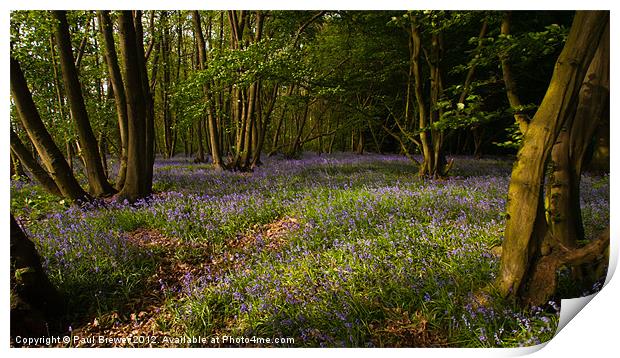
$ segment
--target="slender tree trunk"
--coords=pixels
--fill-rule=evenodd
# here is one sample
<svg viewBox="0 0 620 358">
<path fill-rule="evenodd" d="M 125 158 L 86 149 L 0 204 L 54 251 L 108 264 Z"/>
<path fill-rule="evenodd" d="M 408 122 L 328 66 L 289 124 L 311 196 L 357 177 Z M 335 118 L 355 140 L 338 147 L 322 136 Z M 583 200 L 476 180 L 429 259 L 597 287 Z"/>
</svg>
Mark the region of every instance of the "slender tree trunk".
<svg viewBox="0 0 620 358">
<path fill-rule="evenodd" d="M 271 156 L 277 152 L 279 136 L 280 136 L 282 126 L 285 119 L 286 111 L 286 107 L 287 105 L 285 101 L 282 107 L 281 114 L 279 118 L 273 138 L 271 148 L 272 148 L 268 156 Z M 290 97 L 296 85 L 291 84 L 288 89 L 285 95 L 286 97 Z"/>
<path fill-rule="evenodd" d="M 470 67 L 466 75 L 462 91 L 458 102 L 465 105 L 466 99 L 470 91 L 471 84 L 473 80 L 476 68 L 480 57 L 480 53 L 483 47 L 485 38 L 488 30 L 488 22 L 486 18 L 483 21 L 478 38 L 478 43 L 474 53 L 474 57 L 470 63 Z M 481 146 L 484 128 L 475 124 L 471 130 L 474 144 L 474 156 L 478 159 L 482 157 Z"/>
<path fill-rule="evenodd" d="M 64 85 L 70 105 L 71 113 L 75 123 L 77 130 L 83 157 L 85 162 L 85 167 L 91 193 L 96 196 L 101 196 L 108 195 L 115 192 L 114 188 L 107 182 L 101 163 L 100 154 L 98 150 L 96 138 L 91 128 L 74 60 L 71 46 L 71 42 L 65 11 L 54 11 L 53 13 L 56 20 L 55 29 L 55 38 L 58 44 L 62 74 Z"/>
<path fill-rule="evenodd" d="M 278 83 L 276 83 L 272 91 L 268 106 L 260 133 L 257 145 L 252 164 L 252 168 L 261 165 L 261 161 L 260 159 L 262 150 L 264 145 L 266 132 L 270 124 L 273 111 L 278 94 L 279 88 L 280 87 Z"/>
<path fill-rule="evenodd" d="M 62 195 L 57 185 L 47 172 L 42 168 L 27 148 L 21 141 L 18 135 L 11 128 L 10 140 L 11 150 L 11 154 L 16 155 L 20 162 L 25 165 L 33 176 L 41 185 L 45 190 L 54 195 L 62 197 Z"/>
<path fill-rule="evenodd" d="M 67 154 L 67 162 L 69 166 L 73 173 L 74 165 L 74 152 L 72 144 L 71 146 L 71 141 L 67 140 L 65 145 Z"/>
<path fill-rule="evenodd" d="M 543 199 L 543 186 L 547 161 L 553 146 L 567 120 L 575 114 L 580 90 L 586 74 L 609 21 L 609 11 L 577 11 L 566 44 L 556 63 L 555 68 L 548 90 L 536 114 L 529 124 L 523 139 L 523 144 L 517 155 L 517 160 L 513 168 L 508 194 L 507 209 L 507 223 L 502 253 L 502 258 L 497 285 L 499 292 L 505 296 L 511 295 L 519 298 L 527 304 L 535 305 L 544 303 L 556 288 L 556 271 L 560 264 L 574 264 L 582 259 L 589 258 L 593 252 L 606 246 L 599 240 L 576 250 L 565 249 L 558 245 L 549 245 L 550 233 L 545 218 L 545 209 Z"/>
<path fill-rule="evenodd" d="M 107 152 L 106 140 L 104 135 L 103 132 L 100 132 L 99 137 L 99 150 L 101 157 L 102 165 L 106 179 L 108 176 L 108 169 L 106 152 Z"/>
<path fill-rule="evenodd" d="M 510 62 L 509 54 L 505 52 L 499 54 L 502 69 L 504 84 L 505 84 L 507 97 L 510 105 L 514 111 L 514 117 L 520 129 L 521 133 L 526 133 L 528 126 L 530 120 L 528 115 L 521 111 L 522 104 L 517 92 L 517 86 L 512 74 L 512 70 Z M 501 35 L 510 35 L 511 12 L 507 11 L 504 15 L 501 25 Z"/>
<path fill-rule="evenodd" d="M 171 77 L 170 72 L 170 63 L 169 54 L 171 50 L 170 39 L 168 16 L 166 11 L 162 11 L 160 17 L 161 34 L 160 49 L 162 65 L 161 97 L 164 133 L 164 154 L 166 158 L 169 158 L 169 153 L 171 152 L 172 140 L 172 120 L 171 111 L 169 103 L 170 82 Z"/>
<path fill-rule="evenodd" d="M 11 58 L 10 74 L 11 90 L 15 105 L 24 128 L 35 147 L 48 172 L 54 180 L 63 196 L 73 201 L 84 200 L 89 200 L 90 196 L 82 189 L 73 174 L 61 152 L 54 142 L 51 136 L 45 127 L 38 112 L 18 61 Z"/>
<path fill-rule="evenodd" d="M 99 11 L 98 13 L 101 30 L 103 37 L 105 49 L 105 57 L 116 106 L 120 138 L 120 155 L 119 168 L 116 180 L 116 189 L 121 190 L 124 184 L 127 166 L 127 147 L 128 143 L 127 130 L 127 106 L 123 82 L 116 51 L 112 29 L 112 23 L 109 16 L 109 11 Z"/>
<path fill-rule="evenodd" d="M 422 79 L 420 61 L 420 56 L 422 49 L 419 25 L 415 19 L 411 22 L 410 29 L 411 51 L 410 66 L 412 66 L 411 71 L 414 80 L 413 86 L 419 114 L 418 124 L 420 131 L 420 141 L 422 148 L 423 162 L 419 169 L 419 175 L 433 175 L 433 169 L 432 164 L 434 156 L 433 153 L 432 138 L 428 128 L 429 124 L 429 114 L 422 91 Z"/>
<path fill-rule="evenodd" d="M 23 167 L 22 162 L 16 154 L 14 150 L 10 150 L 11 176 L 16 175 L 23 178 L 28 179 Z M 50 179 L 53 184 L 53 179 L 50 178 Z M 46 171 L 45 174 L 47 175 Z M 24 148 L 26 148 L 25 145 Z M 38 161 L 37 164 L 38 166 Z M 55 187 L 55 182 L 54 185 Z"/>
<path fill-rule="evenodd" d="M 207 114 L 207 126 L 208 136 L 213 164 L 215 170 L 223 170 L 223 165 L 221 156 L 220 141 L 217 121 L 214 112 L 214 101 L 209 82 L 206 82 L 203 88 L 205 99 L 208 103 Z M 198 11 L 196 10 L 192 15 L 194 27 L 194 32 L 196 36 L 198 48 L 198 57 L 199 69 L 203 70 L 207 68 L 206 47 L 206 43 L 202 32 L 201 19 Z"/>
<path fill-rule="evenodd" d="M 89 18 L 86 22 L 86 26 L 83 32 L 84 36 L 80 42 L 80 44 L 76 51 L 75 60 L 75 67 L 78 74 L 81 66 L 81 62 L 85 52 L 86 46 L 88 42 L 89 35 L 88 33 L 90 29 L 91 22 L 90 15 Z"/>
</svg>

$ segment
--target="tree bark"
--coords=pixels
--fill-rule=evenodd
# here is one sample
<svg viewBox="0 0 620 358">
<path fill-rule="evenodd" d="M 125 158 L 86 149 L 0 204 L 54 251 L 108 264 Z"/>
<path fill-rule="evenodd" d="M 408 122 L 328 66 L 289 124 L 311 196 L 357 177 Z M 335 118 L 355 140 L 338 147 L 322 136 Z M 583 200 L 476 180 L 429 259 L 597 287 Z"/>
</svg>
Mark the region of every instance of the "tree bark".
<svg viewBox="0 0 620 358">
<path fill-rule="evenodd" d="M 543 200 L 543 186 L 547 161 L 554 143 L 566 121 L 574 115 L 580 90 L 587 71 L 609 20 L 609 13 L 605 11 L 577 11 L 566 43 L 557 61 L 549 87 L 541 104 L 524 135 L 522 148 L 518 151 L 517 160 L 513 168 L 508 194 L 507 209 L 507 223 L 497 286 L 500 293 L 505 296 L 511 295 L 529 303 L 537 304 L 527 289 L 535 285 L 531 275 L 536 268 L 537 258 L 548 255 L 551 249 L 545 239 L 549 233 L 545 219 L 545 210 Z"/>
<path fill-rule="evenodd" d="M 10 273 L 11 295 L 11 335 L 32 336 L 50 334 L 58 329 L 53 322 L 66 310 L 61 296 L 46 276 L 34 243 L 28 239 L 11 214 L 10 221 L 10 257 L 11 269 Z"/>
<path fill-rule="evenodd" d="M 152 93 L 147 70 L 145 53 L 144 48 L 144 39 L 142 21 L 142 13 L 139 9 L 133 12 L 133 16 L 135 35 L 135 46 L 137 54 L 137 62 L 139 73 L 145 110 L 145 131 L 144 156 L 145 160 L 142 163 L 143 167 L 144 177 L 141 182 L 143 195 L 146 196 L 152 192 L 153 174 L 153 168 L 155 157 L 155 131 L 154 122 L 155 118 L 154 107 L 154 98 Z M 156 73 L 157 65 L 157 55 L 153 61 L 153 73 Z"/>
<path fill-rule="evenodd" d="M 124 184 L 127 167 L 127 143 L 128 145 L 127 128 L 128 124 L 127 119 L 127 106 L 123 82 L 121 72 L 119 65 L 115 46 L 112 28 L 112 23 L 109 16 L 109 11 L 99 11 L 98 13 L 101 30 L 103 35 L 105 50 L 105 57 L 115 100 L 119 130 L 120 138 L 120 144 L 121 148 L 120 153 L 119 170 L 116 179 L 116 189 L 121 190 Z"/>
<path fill-rule="evenodd" d="M 145 183 L 147 176 L 144 163 L 148 161 L 146 147 L 146 101 L 142 86 L 141 71 L 137 46 L 136 32 L 131 11 L 122 11 L 119 20 L 119 29 L 120 47 L 123 60 L 123 73 L 125 81 L 124 86 L 127 102 L 128 128 L 128 151 L 127 172 L 124 185 L 119 194 L 119 199 L 133 202 L 148 195 Z"/>
<path fill-rule="evenodd" d="M 220 144 L 219 131 L 216 117 L 214 113 L 214 100 L 210 88 L 210 84 L 207 80 L 203 87 L 205 101 L 207 102 L 207 129 L 213 165 L 215 170 L 223 170 L 223 165 Z M 200 70 L 205 70 L 207 67 L 206 44 L 202 31 L 200 13 L 195 9 L 192 16 L 194 27 L 194 32 L 196 36 L 198 48 L 198 61 Z"/>
<path fill-rule="evenodd" d="M 513 78 L 509 55 L 506 51 L 499 54 L 502 70 L 504 83 L 508 100 L 511 107 L 514 111 L 514 118 L 518 125 L 520 130 L 523 134 L 527 131 L 530 120 L 529 116 L 521 111 L 522 103 L 518 95 L 516 82 Z M 510 36 L 511 12 L 509 11 L 504 14 L 501 25 L 501 34 L 505 36 Z"/>
<path fill-rule="evenodd" d="M 35 147 L 44 165 L 58 187 L 63 196 L 75 202 L 79 200 L 89 200 L 90 196 L 82 189 L 73 174 L 61 152 L 57 147 L 42 121 L 33 99 L 18 61 L 11 57 L 10 70 L 11 92 L 21 121 L 24 128 Z"/>
<path fill-rule="evenodd" d="M 70 36 L 65 11 L 52 11 L 56 20 L 55 27 L 55 38 L 59 49 L 61 69 L 64 85 L 70 105 L 71 114 L 75 123 L 86 168 L 86 174 L 88 179 L 90 192 L 96 196 L 103 196 L 111 194 L 115 192 L 114 188 L 109 184 L 105 176 L 102 166 L 96 138 L 91 128 L 88 115 L 84 101 L 76 67 L 74 62 Z"/>
<path fill-rule="evenodd" d="M 574 117 L 570 118 L 560 132 L 551 152 L 551 165 L 552 171 L 548 181 L 546 193 L 547 211 L 547 219 L 551 236 L 553 240 L 548 246 L 552 246 L 556 243 L 564 248 L 573 249 L 578 246 L 578 242 L 585 239 L 580 206 L 580 185 L 582 171 L 586 157 L 586 152 L 597 127 L 609 104 L 609 28 L 607 28 L 591 63 L 579 93 L 579 103 Z M 587 270 L 583 267 L 573 269 L 573 279 L 578 282 L 583 281 Z M 593 284 L 584 280 L 583 284 Z"/>
<path fill-rule="evenodd" d="M 47 172 L 43 169 L 32 155 L 28 149 L 21 141 L 18 135 L 11 128 L 10 143 L 12 153 L 16 155 L 21 163 L 23 163 L 34 177 L 41 185 L 45 190 L 54 195 L 62 197 L 62 194 L 54 181 Z"/>
</svg>

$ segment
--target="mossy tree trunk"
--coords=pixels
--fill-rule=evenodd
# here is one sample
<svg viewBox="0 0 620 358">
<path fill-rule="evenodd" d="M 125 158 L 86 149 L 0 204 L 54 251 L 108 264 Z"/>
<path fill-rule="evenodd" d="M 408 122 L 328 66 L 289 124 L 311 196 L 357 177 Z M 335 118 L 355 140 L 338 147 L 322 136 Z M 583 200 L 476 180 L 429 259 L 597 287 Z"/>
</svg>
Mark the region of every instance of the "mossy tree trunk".
<svg viewBox="0 0 620 358">
<path fill-rule="evenodd" d="M 91 197 L 82 189 L 75 178 L 71 169 L 67 163 L 60 150 L 56 145 L 44 124 L 37 109 L 18 61 L 12 58 L 10 59 L 10 71 L 11 93 L 20 119 L 24 129 L 36 149 L 43 164 L 54 181 L 63 196 L 68 199 L 74 202 L 81 200 L 90 200 Z"/>
<path fill-rule="evenodd" d="M 598 46 L 605 41 L 604 31 L 609 21 L 609 13 L 605 11 L 577 11 L 565 46 L 556 63 L 554 72 L 547 92 L 537 112 L 530 122 L 524 135 L 523 142 L 513 169 L 509 187 L 507 207 L 507 220 L 500 272 L 496 286 L 504 296 L 512 296 L 527 304 L 536 305 L 544 303 L 556 290 L 556 271 L 561 265 L 582 263 L 598 255 L 605 247 L 605 235 L 583 247 L 572 249 L 559 244 L 569 239 L 554 237 L 547 221 L 544 200 L 545 191 L 543 187 L 546 167 L 554 145 L 563 128 L 576 113 L 580 92 L 583 83 Z M 571 204 L 563 210 L 574 210 Z M 591 103 L 595 106 L 601 106 L 601 103 Z M 563 211 L 562 215 L 570 215 Z"/>
</svg>

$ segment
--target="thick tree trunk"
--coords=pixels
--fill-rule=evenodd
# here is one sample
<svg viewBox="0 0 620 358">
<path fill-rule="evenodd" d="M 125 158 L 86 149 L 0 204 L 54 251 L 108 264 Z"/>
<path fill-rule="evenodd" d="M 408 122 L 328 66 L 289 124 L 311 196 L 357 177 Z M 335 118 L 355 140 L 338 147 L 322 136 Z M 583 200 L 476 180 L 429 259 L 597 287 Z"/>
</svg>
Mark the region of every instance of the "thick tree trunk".
<svg viewBox="0 0 620 358">
<path fill-rule="evenodd" d="M 26 146 L 21 141 L 17 134 L 11 129 L 10 142 L 12 154 L 15 154 L 19 159 L 28 169 L 35 179 L 40 183 L 42 187 L 50 193 L 62 197 L 62 194 L 54 181 L 47 172 L 43 169 L 32 155 Z"/>
<path fill-rule="evenodd" d="M 119 29 L 120 47 L 124 65 L 123 70 L 125 91 L 127 102 L 128 128 L 128 153 L 127 172 L 124 185 L 119 194 L 119 199 L 133 202 L 149 194 L 145 183 L 147 176 L 145 165 L 148 161 L 146 149 L 146 101 L 141 78 L 141 71 L 137 46 L 136 32 L 131 11 L 122 11 L 119 20 Z"/>
<path fill-rule="evenodd" d="M 137 62 L 139 73 L 145 110 L 144 153 L 145 160 L 142 162 L 144 175 L 144 178 L 141 183 L 143 187 L 142 190 L 144 196 L 148 195 L 152 192 L 153 174 L 153 168 L 155 157 L 155 129 L 154 122 L 155 118 L 154 107 L 154 98 L 152 93 L 147 70 L 145 53 L 144 48 L 144 40 L 142 21 L 142 12 L 139 10 L 135 10 L 133 16 L 135 35 L 135 44 L 137 55 Z M 152 71 L 156 74 L 157 64 L 157 56 L 154 57 Z M 152 33 L 154 28 L 151 28 Z"/>
<path fill-rule="evenodd" d="M 551 153 L 551 162 L 552 172 L 548 182 L 548 187 L 546 193 L 548 222 L 551 236 L 554 240 L 550 244 L 558 243 L 565 248 L 573 249 L 578 246 L 578 242 L 585 239 L 580 206 L 580 189 L 581 175 L 586 157 L 586 152 L 597 127 L 608 106 L 609 100 L 609 28 L 607 28 L 596 53 L 590 64 L 579 94 L 579 103 L 574 117 L 569 119 L 560 133 Z M 573 270 L 575 280 L 579 281 L 583 279 L 584 269 Z"/>
<path fill-rule="evenodd" d="M 120 138 L 120 155 L 119 168 L 115 185 L 117 190 L 121 190 L 124 184 L 127 166 L 127 144 L 128 140 L 127 133 L 127 109 L 125 93 L 120 69 L 116 52 L 112 28 L 112 23 L 109 16 L 109 11 L 99 11 L 98 13 L 100 26 L 104 41 L 105 49 L 105 57 L 107 65 L 114 96 L 116 106 L 119 130 Z"/>
<path fill-rule="evenodd" d="M 61 69 L 64 85 L 70 105 L 71 114 L 75 123 L 85 164 L 86 172 L 89 184 L 89 189 L 92 194 L 96 196 L 102 196 L 111 194 L 115 192 L 114 188 L 107 182 L 102 166 L 96 138 L 91 128 L 88 115 L 84 101 L 76 67 L 74 62 L 70 36 L 65 11 L 54 11 L 53 13 L 56 20 L 55 27 L 55 38 L 59 49 Z"/>
<path fill-rule="evenodd" d="M 11 336 L 33 336 L 46 335 L 59 329 L 53 323 L 65 310 L 63 300 L 46 275 L 42 266 L 40 258 L 32 241 L 28 239 L 11 214 L 10 223 L 10 246 L 11 276 L 10 280 L 11 290 L 11 318 Z"/>
<path fill-rule="evenodd" d="M 545 219 L 545 210 L 542 195 L 546 164 L 554 143 L 566 121 L 574 115 L 580 90 L 587 71 L 609 20 L 609 13 L 604 11 L 578 11 L 574 19 L 566 44 L 558 59 L 548 90 L 536 114 L 529 124 L 514 166 L 509 187 L 507 207 L 507 223 L 503 245 L 501 266 L 497 284 L 500 293 L 506 296 L 513 295 L 530 304 L 540 304 L 540 294 L 534 295 L 529 287 L 539 287 L 533 273 L 540 269 L 537 265 L 543 261 L 536 259 L 555 253 L 549 245 L 546 236 L 550 235 Z"/>
<path fill-rule="evenodd" d="M 58 187 L 63 196 L 73 201 L 84 200 L 89 200 L 90 196 L 82 189 L 73 174 L 61 152 L 57 147 L 42 121 L 38 111 L 33 100 L 20 66 L 17 60 L 11 58 L 10 76 L 11 88 L 11 92 L 20 118 L 23 126 L 36 149 L 44 165 Z"/>
</svg>

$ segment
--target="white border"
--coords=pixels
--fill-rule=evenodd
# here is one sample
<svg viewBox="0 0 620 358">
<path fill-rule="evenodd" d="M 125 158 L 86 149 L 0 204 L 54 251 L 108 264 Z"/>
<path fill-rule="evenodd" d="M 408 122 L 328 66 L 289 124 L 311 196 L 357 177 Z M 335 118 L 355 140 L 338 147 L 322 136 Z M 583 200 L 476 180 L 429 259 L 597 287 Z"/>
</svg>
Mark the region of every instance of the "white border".
<svg viewBox="0 0 620 358">
<path fill-rule="evenodd" d="M 4 75 L 0 85 L 6 102 L 10 96 L 8 75 L 9 63 L 9 11 L 21 9 L 139 9 L 290 9 L 304 10 L 315 9 L 357 9 L 362 10 L 383 9 L 454 9 L 469 10 L 492 9 L 498 10 L 509 9 L 521 10 L 528 9 L 548 10 L 603 9 L 612 9 L 611 32 L 611 83 L 617 83 L 614 68 L 616 58 L 617 28 L 615 18 L 616 2 L 595 0 L 584 1 L 566 0 L 561 2 L 551 1 L 544 2 L 531 0 L 509 1 L 489 1 L 477 0 L 471 1 L 435 0 L 409 1 L 393 0 L 371 1 L 328 1 L 324 0 L 278 1 L 221 0 L 207 1 L 143 1 L 111 0 L 106 2 L 89 0 L 75 1 L 14 0 L 2 2 L 0 18 L 0 42 L 4 50 L 0 55 Z M 619 244 L 618 233 L 620 229 L 612 220 L 611 235 L 611 271 L 606 286 L 562 331 L 545 346 L 525 349 L 390 349 L 373 350 L 363 349 L 336 349 L 320 350 L 286 349 L 266 350 L 212 349 L 208 350 L 184 349 L 180 352 L 159 349 L 137 352 L 164 356 L 176 353 L 185 354 L 227 356 L 231 354 L 249 354 L 261 357 L 285 356 L 336 355 L 349 354 L 362 357 L 383 354 L 402 356 L 479 357 L 492 356 L 510 356 L 528 354 L 538 350 L 538 356 L 552 357 L 557 356 L 597 355 L 606 356 L 617 349 L 617 325 L 614 318 L 619 317 L 618 307 L 620 287 L 618 279 L 609 281 L 617 265 Z M 8 280 L 9 254 L 7 249 L 8 244 L 9 218 L 8 131 L 2 130 L 0 134 L 0 143 L 4 143 L 0 150 L 0 165 L 7 171 L 0 175 L 2 202 L 0 215 L 4 224 L 4 247 L 1 264 L 3 269 L 0 280 L 4 289 L 0 299 L 4 315 L 9 309 Z M 44 354 L 108 356 L 112 351 L 99 349 L 80 350 L 45 350 Z M 611 108 L 611 133 L 618 133 L 617 95 L 612 91 Z M 9 319 L 5 315 L 0 328 L 1 335 L 5 340 L 4 350 L 9 350 Z M 8 353 L 17 356 L 43 353 L 41 351 L 13 349 Z M 616 187 L 611 185 L 611 205 L 612 219 L 618 198 Z M 618 160 L 612 155 L 611 173 L 613 179 L 618 171 Z M 113 350 L 113 354 L 136 355 L 135 350 Z M 8 125 L 9 112 L 8 106 L 4 105 L 4 126 Z M 617 146 L 612 140 L 611 153 L 617 153 Z"/>
</svg>

